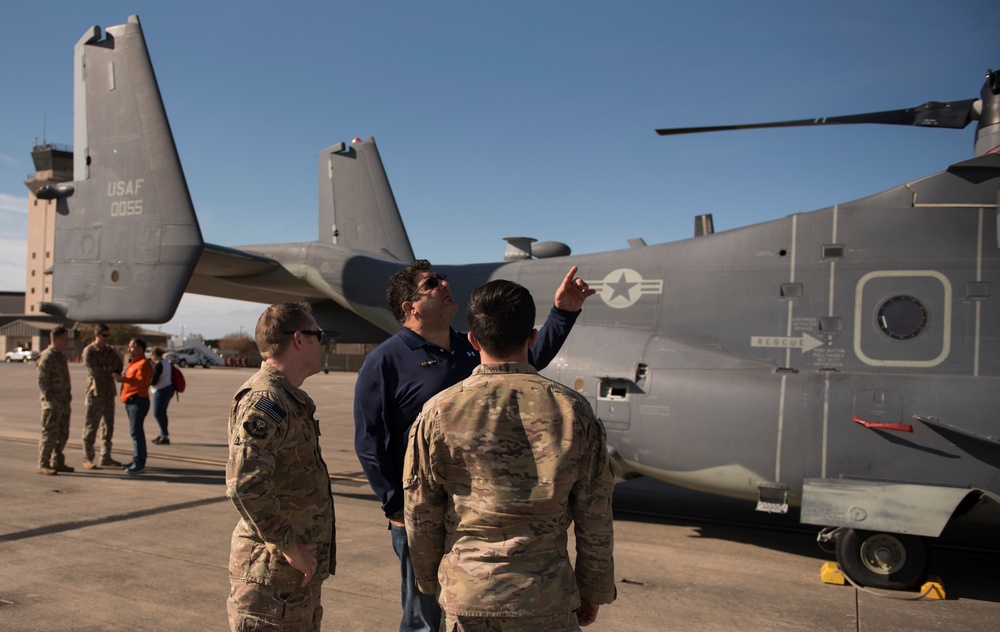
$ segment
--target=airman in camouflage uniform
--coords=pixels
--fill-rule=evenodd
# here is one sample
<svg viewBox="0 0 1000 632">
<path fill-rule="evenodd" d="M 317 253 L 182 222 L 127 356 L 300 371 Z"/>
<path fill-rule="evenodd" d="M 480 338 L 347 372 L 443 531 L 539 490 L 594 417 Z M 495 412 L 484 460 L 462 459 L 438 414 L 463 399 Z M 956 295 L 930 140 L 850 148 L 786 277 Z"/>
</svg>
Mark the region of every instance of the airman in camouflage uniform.
<svg viewBox="0 0 1000 632">
<path fill-rule="evenodd" d="M 64 353 L 69 337 L 66 329 L 60 326 L 50 331 L 50 346 L 41 353 L 37 362 L 37 375 L 41 404 L 41 433 L 39 441 L 39 454 L 38 473 L 52 475 L 61 472 L 73 472 L 74 468 L 66 465 L 63 450 L 68 439 L 70 419 L 71 387 L 67 358 Z"/>
<path fill-rule="evenodd" d="M 320 601 L 322 581 L 335 572 L 336 560 L 334 507 L 327 468 L 321 454 L 315 403 L 300 387 L 305 378 L 319 371 L 322 335 L 306 304 L 282 304 L 269 307 L 258 321 L 255 338 L 265 360 L 259 372 L 242 385 L 233 399 L 229 421 L 229 459 L 226 473 L 227 493 L 241 517 L 232 535 L 230 563 L 231 594 L 227 604 L 231 630 L 319 631 L 323 611 Z"/>
<path fill-rule="evenodd" d="M 94 445 L 99 426 L 102 432 L 101 455 L 99 465 L 113 467 L 121 466 L 120 462 L 111 457 L 115 410 L 117 397 L 113 374 L 121 373 L 123 366 L 122 357 L 107 344 L 110 331 L 107 325 L 101 324 L 94 327 L 95 341 L 84 348 L 81 359 L 87 369 L 89 378 L 85 399 L 85 422 L 82 438 L 84 453 L 84 468 L 96 469 Z"/>
<path fill-rule="evenodd" d="M 437 595 L 445 616 L 443 630 L 468 632 L 524 630 L 571 631 L 595 621 L 599 605 L 615 600 L 611 498 L 614 481 L 609 469 L 604 428 L 583 395 L 540 376 L 527 361 L 527 351 L 538 333 L 533 329 L 534 305 L 528 290 L 510 281 L 493 281 L 475 290 L 469 305 L 470 341 L 480 351 L 482 363 L 469 378 L 429 399 L 411 430 L 404 468 L 405 520 L 417 585 L 422 592 Z M 577 548 L 575 571 L 567 552 L 567 530 L 573 523 Z"/>
</svg>

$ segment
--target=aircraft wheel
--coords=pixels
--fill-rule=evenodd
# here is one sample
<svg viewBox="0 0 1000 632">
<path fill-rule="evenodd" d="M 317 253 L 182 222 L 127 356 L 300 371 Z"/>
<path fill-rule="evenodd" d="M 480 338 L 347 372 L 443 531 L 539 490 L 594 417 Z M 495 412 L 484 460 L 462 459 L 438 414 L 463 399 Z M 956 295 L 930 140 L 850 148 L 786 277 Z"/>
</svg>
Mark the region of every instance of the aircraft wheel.
<svg viewBox="0 0 1000 632">
<path fill-rule="evenodd" d="M 837 541 L 836 558 L 841 570 L 855 583 L 876 588 L 899 590 L 911 589 L 925 576 L 929 562 L 926 544 L 923 538 L 909 535 L 846 529 Z"/>
</svg>

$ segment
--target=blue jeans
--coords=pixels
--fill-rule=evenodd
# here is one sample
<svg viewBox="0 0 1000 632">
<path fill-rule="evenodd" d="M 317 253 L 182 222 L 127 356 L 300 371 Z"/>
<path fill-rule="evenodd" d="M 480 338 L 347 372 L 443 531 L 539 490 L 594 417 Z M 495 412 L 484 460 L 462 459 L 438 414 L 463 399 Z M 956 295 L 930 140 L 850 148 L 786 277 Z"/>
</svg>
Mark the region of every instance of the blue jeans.
<svg viewBox="0 0 1000 632">
<path fill-rule="evenodd" d="M 125 405 L 130 427 L 130 435 L 133 441 L 133 453 L 132 464 L 137 468 L 144 468 L 147 456 L 146 441 L 143 427 L 144 421 L 150 407 L 150 401 L 148 397 L 142 397 L 132 396 Z"/>
<path fill-rule="evenodd" d="M 437 632 L 440 626 L 441 612 L 436 595 L 427 595 L 420 592 L 415 583 L 414 571 L 410 558 L 405 527 L 396 527 L 390 523 L 390 528 L 393 547 L 400 562 L 401 584 L 401 602 L 403 613 L 399 628 L 400 632 Z"/>
<path fill-rule="evenodd" d="M 159 434 L 163 437 L 168 437 L 168 423 L 167 408 L 170 401 L 174 394 L 175 390 L 173 385 L 169 385 L 155 391 L 152 396 L 152 407 L 153 415 L 157 422 L 160 430 Z"/>
</svg>

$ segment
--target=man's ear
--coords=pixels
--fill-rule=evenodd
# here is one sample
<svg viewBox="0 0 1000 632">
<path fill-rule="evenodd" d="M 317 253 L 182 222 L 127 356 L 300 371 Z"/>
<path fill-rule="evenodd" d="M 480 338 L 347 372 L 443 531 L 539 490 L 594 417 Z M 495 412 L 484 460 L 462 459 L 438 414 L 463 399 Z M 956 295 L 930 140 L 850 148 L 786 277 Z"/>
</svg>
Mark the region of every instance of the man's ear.
<svg viewBox="0 0 1000 632">
<path fill-rule="evenodd" d="M 468 340 L 475 350 L 480 351 L 482 350 L 480 345 L 474 335 L 470 330 L 467 335 Z"/>
<path fill-rule="evenodd" d="M 537 328 L 533 328 L 531 335 L 528 340 L 527 347 L 529 350 L 533 346 L 538 336 L 538 332 Z"/>
</svg>

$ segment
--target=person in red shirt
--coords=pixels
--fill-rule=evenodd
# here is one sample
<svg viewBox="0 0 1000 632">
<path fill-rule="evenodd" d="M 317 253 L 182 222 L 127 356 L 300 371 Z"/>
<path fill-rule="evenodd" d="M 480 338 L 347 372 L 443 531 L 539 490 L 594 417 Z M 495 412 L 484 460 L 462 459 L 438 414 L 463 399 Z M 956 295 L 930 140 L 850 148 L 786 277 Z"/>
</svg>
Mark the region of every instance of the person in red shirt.
<svg viewBox="0 0 1000 632">
<path fill-rule="evenodd" d="M 133 338 L 128 345 L 129 359 L 124 374 L 114 373 L 114 379 L 122 384 L 121 399 L 125 404 L 130 426 L 130 432 L 133 442 L 133 457 L 131 463 L 125 466 L 125 471 L 132 475 L 140 474 L 144 471 L 147 453 L 143 424 L 150 407 L 149 390 L 152 381 L 153 367 L 145 356 L 146 342 L 139 338 Z"/>
</svg>

